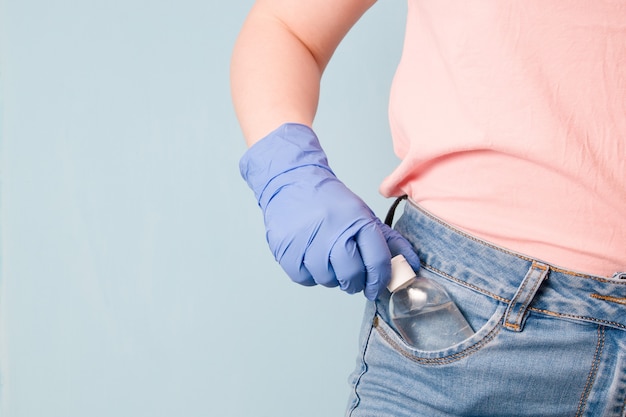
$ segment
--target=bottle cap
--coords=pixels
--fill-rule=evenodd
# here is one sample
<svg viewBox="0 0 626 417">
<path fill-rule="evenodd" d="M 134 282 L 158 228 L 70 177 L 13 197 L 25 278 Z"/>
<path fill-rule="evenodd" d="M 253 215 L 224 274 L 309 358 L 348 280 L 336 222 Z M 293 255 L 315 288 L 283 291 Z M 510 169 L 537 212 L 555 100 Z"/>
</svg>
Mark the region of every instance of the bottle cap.
<svg viewBox="0 0 626 417">
<path fill-rule="evenodd" d="M 397 255 L 391 259 L 391 278 L 389 283 L 387 287 L 390 292 L 394 292 L 398 288 L 416 276 L 416 274 L 412 268 L 403 255 Z"/>
</svg>

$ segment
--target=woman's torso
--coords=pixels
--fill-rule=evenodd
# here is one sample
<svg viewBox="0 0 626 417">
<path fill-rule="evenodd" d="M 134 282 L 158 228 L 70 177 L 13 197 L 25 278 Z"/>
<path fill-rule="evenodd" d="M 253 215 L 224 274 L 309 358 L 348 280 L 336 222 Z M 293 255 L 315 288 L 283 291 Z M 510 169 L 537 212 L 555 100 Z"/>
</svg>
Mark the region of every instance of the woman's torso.
<svg viewBox="0 0 626 417">
<path fill-rule="evenodd" d="M 626 268 L 626 0 L 488 0 L 467 2 L 456 0 L 409 0 L 407 29 L 403 55 L 395 77 L 390 100 L 390 118 L 395 150 L 403 162 L 380 186 L 384 196 L 407 194 L 417 203 L 460 228 L 486 240 L 570 269 L 607 276 Z"/>
</svg>

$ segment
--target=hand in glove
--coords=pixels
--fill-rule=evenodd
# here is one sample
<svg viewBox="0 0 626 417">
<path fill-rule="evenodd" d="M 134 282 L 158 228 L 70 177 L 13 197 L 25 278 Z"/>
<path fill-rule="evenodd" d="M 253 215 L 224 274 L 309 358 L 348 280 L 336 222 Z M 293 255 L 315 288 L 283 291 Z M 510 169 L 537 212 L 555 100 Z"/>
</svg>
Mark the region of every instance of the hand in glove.
<svg viewBox="0 0 626 417">
<path fill-rule="evenodd" d="M 368 299 L 374 300 L 390 280 L 390 258 L 401 253 L 415 269 L 419 269 L 419 261 L 410 244 L 397 232 L 381 222 L 364 202 L 338 180 L 328 165 L 326 156 L 314 132 L 308 126 L 297 124 L 284 124 L 254 145 L 245 153 L 240 162 L 241 174 L 253 191 L 264 214 L 267 240 L 275 258 L 293 281 L 309 286 L 318 284 L 329 287 L 338 287 L 350 294 L 362 291 Z"/>
</svg>

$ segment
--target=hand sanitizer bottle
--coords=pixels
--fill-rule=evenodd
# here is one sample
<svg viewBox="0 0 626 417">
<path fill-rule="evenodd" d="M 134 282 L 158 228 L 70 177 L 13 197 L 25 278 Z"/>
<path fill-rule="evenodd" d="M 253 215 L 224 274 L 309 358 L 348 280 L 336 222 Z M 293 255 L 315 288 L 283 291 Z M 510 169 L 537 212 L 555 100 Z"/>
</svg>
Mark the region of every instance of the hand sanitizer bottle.
<svg viewBox="0 0 626 417">
<path fill-rule="evenodd" d="M 392 277 L 387 287 L 391 294 L 389 305 L 391 319 L 396 328 L 407 343 L 418 350 L 431 351 L 444 349 L 458 343 L 474 334 L 472 329 L 456 305 L 450 298 L 445 289 L 435 282 L 422 276 L 417 276 L 402 254 L 392 258 Z"/>
</svg>

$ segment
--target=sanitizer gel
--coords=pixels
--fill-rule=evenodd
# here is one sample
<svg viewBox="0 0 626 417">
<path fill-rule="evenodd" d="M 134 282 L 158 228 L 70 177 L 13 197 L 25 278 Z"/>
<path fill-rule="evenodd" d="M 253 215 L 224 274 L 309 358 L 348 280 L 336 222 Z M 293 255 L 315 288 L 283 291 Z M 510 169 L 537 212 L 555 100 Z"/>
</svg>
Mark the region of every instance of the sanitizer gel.
<svg viewBox="0 0 626 417">
<path fill-rule="evenodd" d="M 391 319 L 395 326 L 406 342 L 415 348 L 421 350 L 431 351 L 444 349 L 458 343 L 474 334 L 472 329 L 443 287 L 428 278 L 416 275 L 412 268 L 401 254 L 392 259 L 392 278 L 387 287 L 391 293 L 389 306 Z"/>
</svg>

